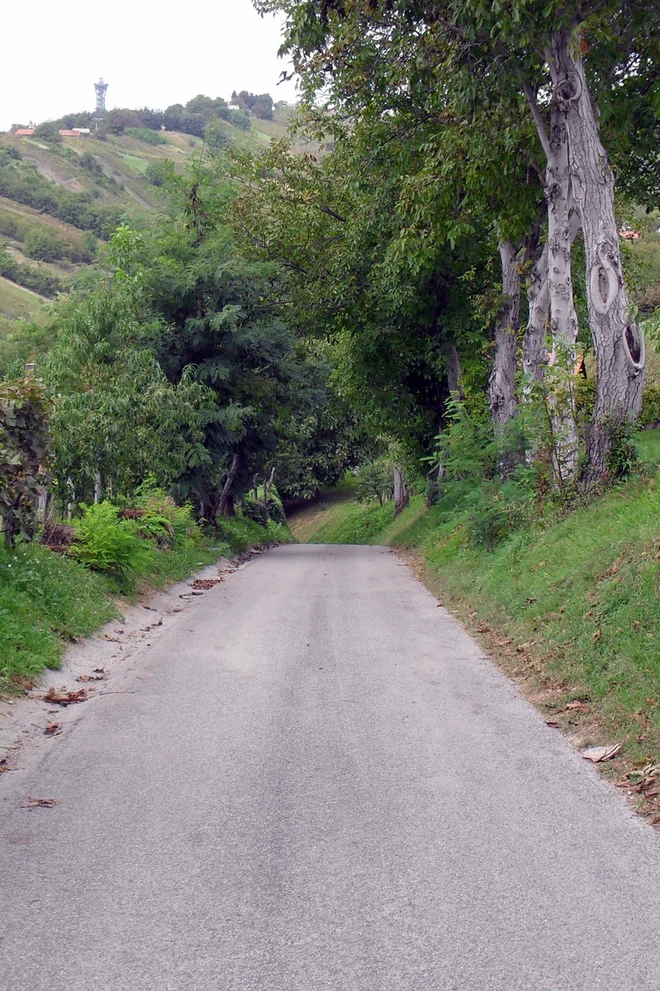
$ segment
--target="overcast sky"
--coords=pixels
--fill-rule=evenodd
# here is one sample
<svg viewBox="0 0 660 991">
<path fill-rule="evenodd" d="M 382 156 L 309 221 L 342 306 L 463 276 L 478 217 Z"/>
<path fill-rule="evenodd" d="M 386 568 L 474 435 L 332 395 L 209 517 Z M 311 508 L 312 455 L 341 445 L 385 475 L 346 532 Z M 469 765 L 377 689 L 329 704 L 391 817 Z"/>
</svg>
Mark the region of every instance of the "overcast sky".
<svg viewBox="0 0 660 991">
<path fill-rule="evenodd" d="M 110 0 L 105 4 L 97 0 L 6 0 L 2 5 L 3 52 L 0 58 L 0 130 L 8 130 L 11 124 L 57 118 L 65 113 L 95 108 L 94 82 L 102 75 L 108 84 L 107 108 L 148 106 L 161 109 L 173 103 L 184 103 L 198 93 L 229 98 L 233 89 L 272 93 L 274 99 L 295 100 L 295 83 L 276 84 L 285 65 L 277 56 L 282 28 L 278 19 L 258 17 L 250 0 L 192 0 L 176 4 L 169 0 Z"/>
</svg>

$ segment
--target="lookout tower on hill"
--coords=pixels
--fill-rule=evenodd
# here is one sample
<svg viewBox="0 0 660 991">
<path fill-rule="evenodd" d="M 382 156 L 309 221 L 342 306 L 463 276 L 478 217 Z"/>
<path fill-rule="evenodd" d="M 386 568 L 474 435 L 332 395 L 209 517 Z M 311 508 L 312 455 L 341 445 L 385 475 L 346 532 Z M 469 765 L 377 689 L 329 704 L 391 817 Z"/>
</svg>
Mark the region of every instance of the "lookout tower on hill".
<svg viewBox="0 0 660 991">
<path fill-rule="evenodd" d="M 96 114 L 104 114 L 106 111 L 106 106 L 105 102 L 106 98 L 106 94 L 108 87 L 108 83 L 104 82 L 103 78 L 101 77 L 98 82 L 94 84 L 96 95 Z"/>
</svg>

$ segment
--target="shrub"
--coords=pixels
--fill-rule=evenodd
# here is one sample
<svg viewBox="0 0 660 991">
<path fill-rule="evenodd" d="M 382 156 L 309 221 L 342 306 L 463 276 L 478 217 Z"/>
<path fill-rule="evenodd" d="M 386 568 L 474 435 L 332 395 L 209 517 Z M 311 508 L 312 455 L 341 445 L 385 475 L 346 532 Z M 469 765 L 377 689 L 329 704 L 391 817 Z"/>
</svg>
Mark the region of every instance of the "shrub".
<svg viewBox="0 0 660 991">
<path fill-rule="evenodd" d="M 164 145 L 168 144 L 167 139 L 158 131 L 142 127 L 129 126 L 125 128 L 124 133 L 141 141 L 150 145 Z"/>
<path fill-rule="evenodd" d="M 142 510 L 137 527 L 140 536 L 154 540 L 159 547 L 175 547 L 198 543 L 201 538 L 201 533 L 194 517 L 192 507 L 188 504 L 180 506 L 163 490 L 146 488 L 138 495 L 137 506 Z"/>
<path fill-rule="evenodd" d="M 39 261 L 51 262 L 63 257 L 65 253 L 65 248 L 55 232 L 46 227 L 34 227 L 26 235 L 23 246 L 24 253 L 29 257 Z"/>
<path fill-rule="evenodd" d="M 639 420 L 640 426 L 647 427 L 654 427 L 660 424 L 660 384 L 656 383 L 651 383 L 646 385 L 643 395 L 642 406 Z"/>
<path fill-rule="evenodd" d="M 360 468 L 356 490 L 356 499 L 360 502 L 378 500 L 381 505 L 393 497 L 393 466 L 391 462 L 381 459 L 377 459 Z"/>
<path fill-rule="evenodd" d="M 515 530 L 531 523 L 532 507 L 530 498 L 514 483 L 499 484 L 486 482 L 481 487 L 472 490 L 465 501 L 467 507 L 465 521 L 471 543 L 491 550 Z"/>
<path fill-rule="evenodd" d="M 130 587 L 134 586 L 140 565 L 145 556 L 145 545 L 138 535 L 135 522 L 120 518 L 118 508 L 109 502 L 105 501 L 94 505 L 81 505 L 82 517 L 74 521 L 76 540 L 69 551 L 78 561 L 92 570 L 107 574 L 116 579 L 122 585 Z"/>
<path fill-rule="evenodd" d="M 629 477 L 637 468 L 639 464 L 639 457 L 635 441 L 635 426 L 628 421 L 625 420 L 608 425 L 607 429 L 610 441 L 606 464 L 608 471 L 613 479 L 620 480 Z"/>
</svg>

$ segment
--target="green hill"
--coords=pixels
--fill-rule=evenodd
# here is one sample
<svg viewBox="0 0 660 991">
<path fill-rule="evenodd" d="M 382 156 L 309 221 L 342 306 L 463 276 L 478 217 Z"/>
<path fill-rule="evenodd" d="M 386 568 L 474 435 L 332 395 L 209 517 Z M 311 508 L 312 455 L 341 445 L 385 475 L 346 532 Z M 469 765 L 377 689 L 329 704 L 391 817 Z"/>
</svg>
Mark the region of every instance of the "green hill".
<svg viewBox="0 0 660 991">
<path fill-rule="evenodd" d="M 99 244 L 123 219 L 139 226 L 148 223 L 149 217 L 162 203 L 159 167 L 168 161 L 182 171 L 187 161 L 203 148 L 202 138 L 175 131 L 158 131 L 129 127 L 119 135 L 98 133 L 76 138 L 65 137 L 55 144 L 39 138 L 0 134 L 0 333 L 10 320 L 40 316 L 48 299 L 71 286 L 80 276 L 97 268 L 96 255 Z M 221 141 L 257 151 L 287 134 L 292 108 L 276 108 L 273 121 L 250 117 L 248 130 L 224 120 L 214 122 Z M 311 145 L 300 144 L 299 151 L 308 151 Z"/>
</svg>

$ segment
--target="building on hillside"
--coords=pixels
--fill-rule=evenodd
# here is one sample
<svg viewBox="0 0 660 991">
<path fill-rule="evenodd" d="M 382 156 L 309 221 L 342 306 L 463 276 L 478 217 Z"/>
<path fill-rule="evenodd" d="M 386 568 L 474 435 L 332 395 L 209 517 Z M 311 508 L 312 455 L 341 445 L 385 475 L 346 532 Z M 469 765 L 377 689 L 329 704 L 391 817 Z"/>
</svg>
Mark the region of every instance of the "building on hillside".
<svg viewBox="0 0 660 991">
<path fill-rule="evenodd" d="M 59 134 L 64 137 L 72 137 L 81 138 L 81 131 L 78 129 L 59 129 Z"/>
<path fill-rule="evenodd" d="M 14 132 L 14 136 L 32 136 L 36 128 L 19 128 Z"/>
</svg>

